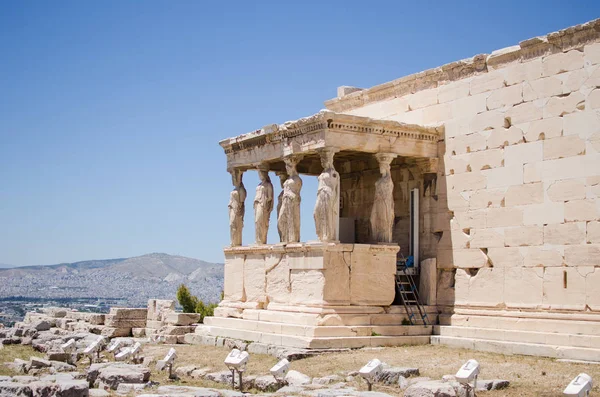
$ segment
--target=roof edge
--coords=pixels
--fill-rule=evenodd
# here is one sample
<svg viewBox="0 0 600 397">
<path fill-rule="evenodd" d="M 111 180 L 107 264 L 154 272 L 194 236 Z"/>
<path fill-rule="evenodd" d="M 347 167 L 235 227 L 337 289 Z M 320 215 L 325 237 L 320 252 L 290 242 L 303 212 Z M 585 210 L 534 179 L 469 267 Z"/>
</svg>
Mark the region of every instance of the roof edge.
<svg viewBox="0 0 600 397">
<path fill-rule="evenodd" d="M 586 23 L 577 25 L 542 36 L 536 37 L 522 41 L 517 45 L 493 51 L 491 54 L 479 54 L 469 58 L 457 61 L 435 68 L 409 75 L 366 89 L 345 86 L 338 90 L 338 97 L 325 101 L 326 109 L 336 112 L 342 112 L 363 106 L 367 104 L 406 95 L 433 88 L 472 76 L 486 73 L 491 70 L 499 69 L 513 63 L 519 63 L 552 54 L 580 48 L 587 44 L 600 41 L 600 19 L 595 19 Z"/>
</svg>

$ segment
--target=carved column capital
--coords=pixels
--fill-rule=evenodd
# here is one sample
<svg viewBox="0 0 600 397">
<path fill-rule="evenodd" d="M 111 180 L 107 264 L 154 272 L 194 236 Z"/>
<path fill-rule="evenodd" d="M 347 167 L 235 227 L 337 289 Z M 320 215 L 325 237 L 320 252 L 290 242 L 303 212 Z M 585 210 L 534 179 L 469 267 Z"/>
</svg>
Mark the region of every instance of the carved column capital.
<svg viewBox="0 0 600 397">
<path fill-rule="evenodd" d="M 243 176 L 244 170 L 239 168 L 229 168 L 227 171 L 231 174 L 232 178 L 232 183 L 234 187 L 240 186 L 242 182 L 242 178 Z"/>
<path fill-rule="evenodd" d="M 397 157 L 397 154 L 391 153 L 376 153 L 375 156 L 380 165 L 387 165 L 389 166 L 393 160 Z"/>
<path fill-rule="evenodd" d="M 321 162 L 322 167 L 325 169 L 329 168 L 333 168 L 333 160 L 335 153 L 339 152 L 339 148 L 333 147 L 326 147 L 318 149 L 317 148 L 317 152 L 320 156 Z"/>
<path fill-rule="evenodd" d="M 269 164 L 265 162 L 262 162 L 258 164 L 256 168 L 257 168 L 258 171 L 263 171 L 267 172 L 271 169 L 270 168 Z"/>
<path fill-rule="evenodd" d="M 381 175 L 385 175 L 390 173 L 391 163 L 397 156 L 396 154 L 390 153 L 376 153 L 375 156 L 379 164 L 380 171 Z"/>
</svg>

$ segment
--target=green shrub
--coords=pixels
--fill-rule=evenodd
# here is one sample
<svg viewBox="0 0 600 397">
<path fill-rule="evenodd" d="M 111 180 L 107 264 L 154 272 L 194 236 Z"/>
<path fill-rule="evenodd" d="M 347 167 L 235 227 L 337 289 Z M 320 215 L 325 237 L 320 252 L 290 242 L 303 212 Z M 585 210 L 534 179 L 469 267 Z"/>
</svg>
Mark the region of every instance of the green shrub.
<svg viewBox="0 0 600 397">
<path fill-rule="evenodd" d="M 181 284 L 178 289 L 176 295 L 179 302 L 183 309 L 183 312 L 188 313 L 196 313 L 196 308 L 199 302 L 198 298 L 190 293 L 189 289 L 183 284 Z"/>
<path fill-rule="evenodd" d="M 199 322 L 202 323 L 205 317 L 214 315 L 214 309 L 219 305 L 215 303 L 206 304 L 195 296 L 191 294 L 188 288 L 182 283 L 177 290 L 177 298 L 185 313 L 196 313 L 200 314 L 200 318 Z M 221 301 L 223 298 L 223 291 L 221 294 Z"/>
</svg>

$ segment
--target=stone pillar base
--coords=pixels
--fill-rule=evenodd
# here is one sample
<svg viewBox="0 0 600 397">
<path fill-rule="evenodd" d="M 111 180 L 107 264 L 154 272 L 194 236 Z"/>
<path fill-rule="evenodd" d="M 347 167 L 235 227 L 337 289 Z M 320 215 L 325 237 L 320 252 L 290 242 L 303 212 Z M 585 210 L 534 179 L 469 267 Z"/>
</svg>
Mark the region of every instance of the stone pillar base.
<svg viewBox="0 0 600 397">
<path fill-rule="evenodd" d="M 317 242 L 226 248 L 225 253 L 225 284 L 224 299 L 215 310 L 214 317 L 205 318 L 205 326 L 198 330 L 205 335 L 251 341 L 272 345 L 314 349 L 349 348 L 372 346 L 387 346 L 405 344 L 427 344 L 432 331 L 432 326 L 407 326 L 407 314 L 402 306 L 390 306 L 395 296 L 396 257 L 399 247 L 394 244 L 342 244 L 338 242 L 324 243 Z M 429 307 L 430 319 L 435 321 L 437 316 L 435 307 Z"/>
</svg>

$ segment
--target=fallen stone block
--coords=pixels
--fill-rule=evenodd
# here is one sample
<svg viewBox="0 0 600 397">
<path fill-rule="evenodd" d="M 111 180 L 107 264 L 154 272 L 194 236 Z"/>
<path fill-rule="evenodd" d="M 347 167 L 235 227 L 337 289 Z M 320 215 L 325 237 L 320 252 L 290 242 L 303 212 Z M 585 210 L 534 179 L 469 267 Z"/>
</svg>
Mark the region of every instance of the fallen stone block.
<svg viewBox="0 0 600 397">
<path fill-rule="evenodd" d="M 101 332 L 100 335 L 104 336 L 108 338 L 122 337 L 126 337 L 131 336 L 131 328 L 120 328 L 108 327 L 104 327 Z"/>
<path fill-rule="evenodd" d="M 77 367 L 68 363 L 59 361 L 50 361 L 52 369 L 53 368 L 59 372 L 69 372 L 76 371 Z"/>
<path fill-rule="evenodd" d="M 328 385 L 340 382 L 343 382 L 344 380 L 341 376 L 337 375 L 330 375 L 323 377 L 319 378 L 315 378 L 312 380 L 312 384 L 321 385 Z"/>
<path fill-rule="evenodd" d="M 101 367 L 97 367 L 93 370 L 88 372 L 88 383 L 91 377 L 91 372 L 96 372 L 96 377 L 94 380 L 94 384 L 97 382 L 106 386 L 115 391 L 121 383 L 147 383 L 150 377 L 150 369 L 142 366 L 122 363 L 107 363 L 108 365 Z"/>
<path fill-rule="evenodd" d="M 417 377 L 415 378 L 411 378 L 407 379 L 408 384 L 409 386 L 415 384 L 419 383 L 424 382 L 432 381 L 432 379 L 428 377 Z"/>
<path fill-rule="evenodd" d="M 70 381 L 59 381 L 61 382 L 56 384 L 59 386 L 59 390 L 56 396 L 65 397 L 89 397 L 89 387 L 86 381 L 80 380 L 72 380 Z"/>
<path fill-rule="evenodd" d="M 51 382 L 69 381 L 74 380 L 74 376 L 70 373 L 57 373 L 53 374 L 50 374 L 44 375 L 39 378 L 40 381 Z"/>
<path fill-rule="evenodd" d="M 109 327 L 120 328 L 146 328 L 146 319 L 144 318 L 137 319 L 121 318 L 117 317 L 114 315 L 106 315 L 104 325 Z"/>
<path fill-rule="evenodd" d="M 89 397 L 110 397 L 110 394 L 106 391 L 102 389 L 89 389 Z"/>
<path fill-rule="evenodd" d="M 226 384 L 231 384 L 231 376 L 232 376 L 230 371 L 218 371 L 220 372 L 207 373 L 205 376 L 206 379 L 214 382 Z"/>
<path fill-rule="evenodd" d="M 192 378 L 196 379 L 200 379 L 205 378 L 205 376 L 213 369 L 206 367 L 204 368 L 196 369 L 191 372 L 190 375 Z"/>
<path fill-rule="evenodd" d="M 170 300 L 150 299 L 148 302 L 147 316 L 147 320 L 152 321 L 157 321 L 162 322 L 167 315 L 175 311 L 175 300 Z"/>
<path fill-rule="evenodd" d="M 280 382 L 270 375 L 262 376 L 256 378 L 254 384 L 256 389 L 265 392 L 274 392 L 282 387 L 288 385 L 284 382 Z"/>
<path fill-rule="evenodd" d="M 145 389 L 149 387 L 150 386 L 146 383 L 134 384 L 136 383 L 127 384 L 129 383 L 122 383 L 120 384 L 119 384 L 116 390 L 117 394 L 127 395 L 131 393 L 139 394 L 138 393 L 138 392 Z"/>
<path fill-rule="evenodd" d="M 306 385 L 311 383 L 311 378 L 308 376 L 298 371 L 294 370 L 289 370 L 284 379 L 287 383 L 288 385 L 293 386 L 299 386 Z"/>
<path fill-rule="evenodd" d="M 42 358 L 36 357 L 31 357 L 30 360 L 30 364 L 32 368 L 43 368 L 50 367 L 52 363 L 48 360 Z"/>
<path fill-rule="evenodd" d="M 197 369 L 198 368 L 194 365 L 189 365 L 185 366 L 178 367 L 175 369 L 175 373 L 179 376 L 190 376 L 193 371 Z"/>
<path fill-rule="evenodd" d="M 176 335 L 161 335 L 163 342 L 167 344 L 177 344 L 178 342 L 178 336 Z"/>
<path fill-rule="evenodd" d="M 12 378 L 14 382 L 22 383 L 23 384 L 28 384 L 37 381 L 38 379 L 37 377 L 28 375 L 21 375 L 19 376 L 13 376 Z"/>
<path fill-rule="evenodd" d="M 109 315 L 116 319 L 123 319 L 132 320 L 141 319 L 146 320 L 147 318 L 148 309 L 136 308 L 118 308 L 112 307 L 109 312 Z"/>
<path fill-rule="evenodd" d="M 194 331 L 194 327 L 192 326 L 163 326 L 163 327 L 159 329 L 158 333 L 162 335 L 179 335 L 183 336 L 186 334 L 195 332 Z"/>
<path fill-rule="evenodd" d="M 12 362 L 5 362 L 4 365 L 5 366 L 11 370 L 15 372 L 25 372 L 25 368 L 28 364 L 28 362 L 20 359 L 16 359 Z"/>
<path fill-rule="evenodd" d="M 206 374 L 205 379 L 210 380 L 214 382 L 220 383 L 228 385 L 231 385 L 232 381 L 232 375 L 230 371 L 227 370 L 223 371 L 215 372 Z M 254 383 L 256 378 L 255 376 L 243 376 L 243 389 L 247 390 L 254 387 Z M 239 387 L 239 378 L 236 373 L 235 382 L 236 387 Z"/>
<path fill-rule="evenodd" d="M 91 325 L 100 325 L 104 324 L 105 314 L 99 313 L 79 312 L 73 311 L 71 312 L 67 312 L 65 318 L 69 319 L 69 321 L 83 322 L 87 323 Z"/>
<path fill-rule="evenodd" d="M 423 382 L 416 383 L 408 387 L 404 392 L 404 397 L 456 397 L 457 395 L 455 390 L 449 382 L 435 381 L 427 381 Z"/>
<path fill-rule="evenodd" d="M 168 313 L 165 318 L 164 323 L 168 325 L 184 326 L 188 326 L 192 324 L 197 323 L 200 319 L 200 314 L 194 313 L 178 313 L 174 312 L 172 313 Z"/>
<path fill-rule="evenodd" d="M 41 310 L 45 313 L 45 314 L 51 317 L 58 318 L 63 318 L 67 315 L 68 309 L 57 307 L 49 307 Z"/>
<path fill-rule="evenodd" d="M 51 322 L 46 320 L 37 320 L 39 321 L 32 322 L 31 327 L 38 331 L 45 331 L 50 330 L 50 329 L 52 326 Z"/>
<path fill-rule="evenodd" d="M 276 394 L 287 395 L 285 396 L 292 395 L 298 395 L 306 390 L 303 387 L 299 386 L 293 386 L 289 385 L 281 388 L 276 391 Z"/>
<path fill-rule="evenodd" d="M 497 390 L 504 389 L 510 386 L 510 382 L 507 380 L 501 380 L 497 379 L 493 380 L 479 380 L 478 378 L 477 383 L 477 391 L 482 391 Z"/>
<path fill-rule="evenodd" d="M 63 352 L 64 351 L 48 351 L 46 354 L 46 358 L 51 361 L 69 362 L 71 359 L 71 354 Z"/>
<path fill-rule="evenodd" d="M 6 382 L 0 382 L 0 397 L 33 397 L 33 392 L 30 386 L 26 384 L 19 383 L 15 381 L 14 382 L 10 382 L 4 381 Z"/>
<path fill-rule="evenodd" d="M 392 385 L 397 384 L 400 376 L 407 378 L 411 376 L 419 376 L 419 368 L 391 367 L 384 367 L 380 375 L 376 378 L 376 382 L 382 383 L 388 385 Z"/>
</svg>

